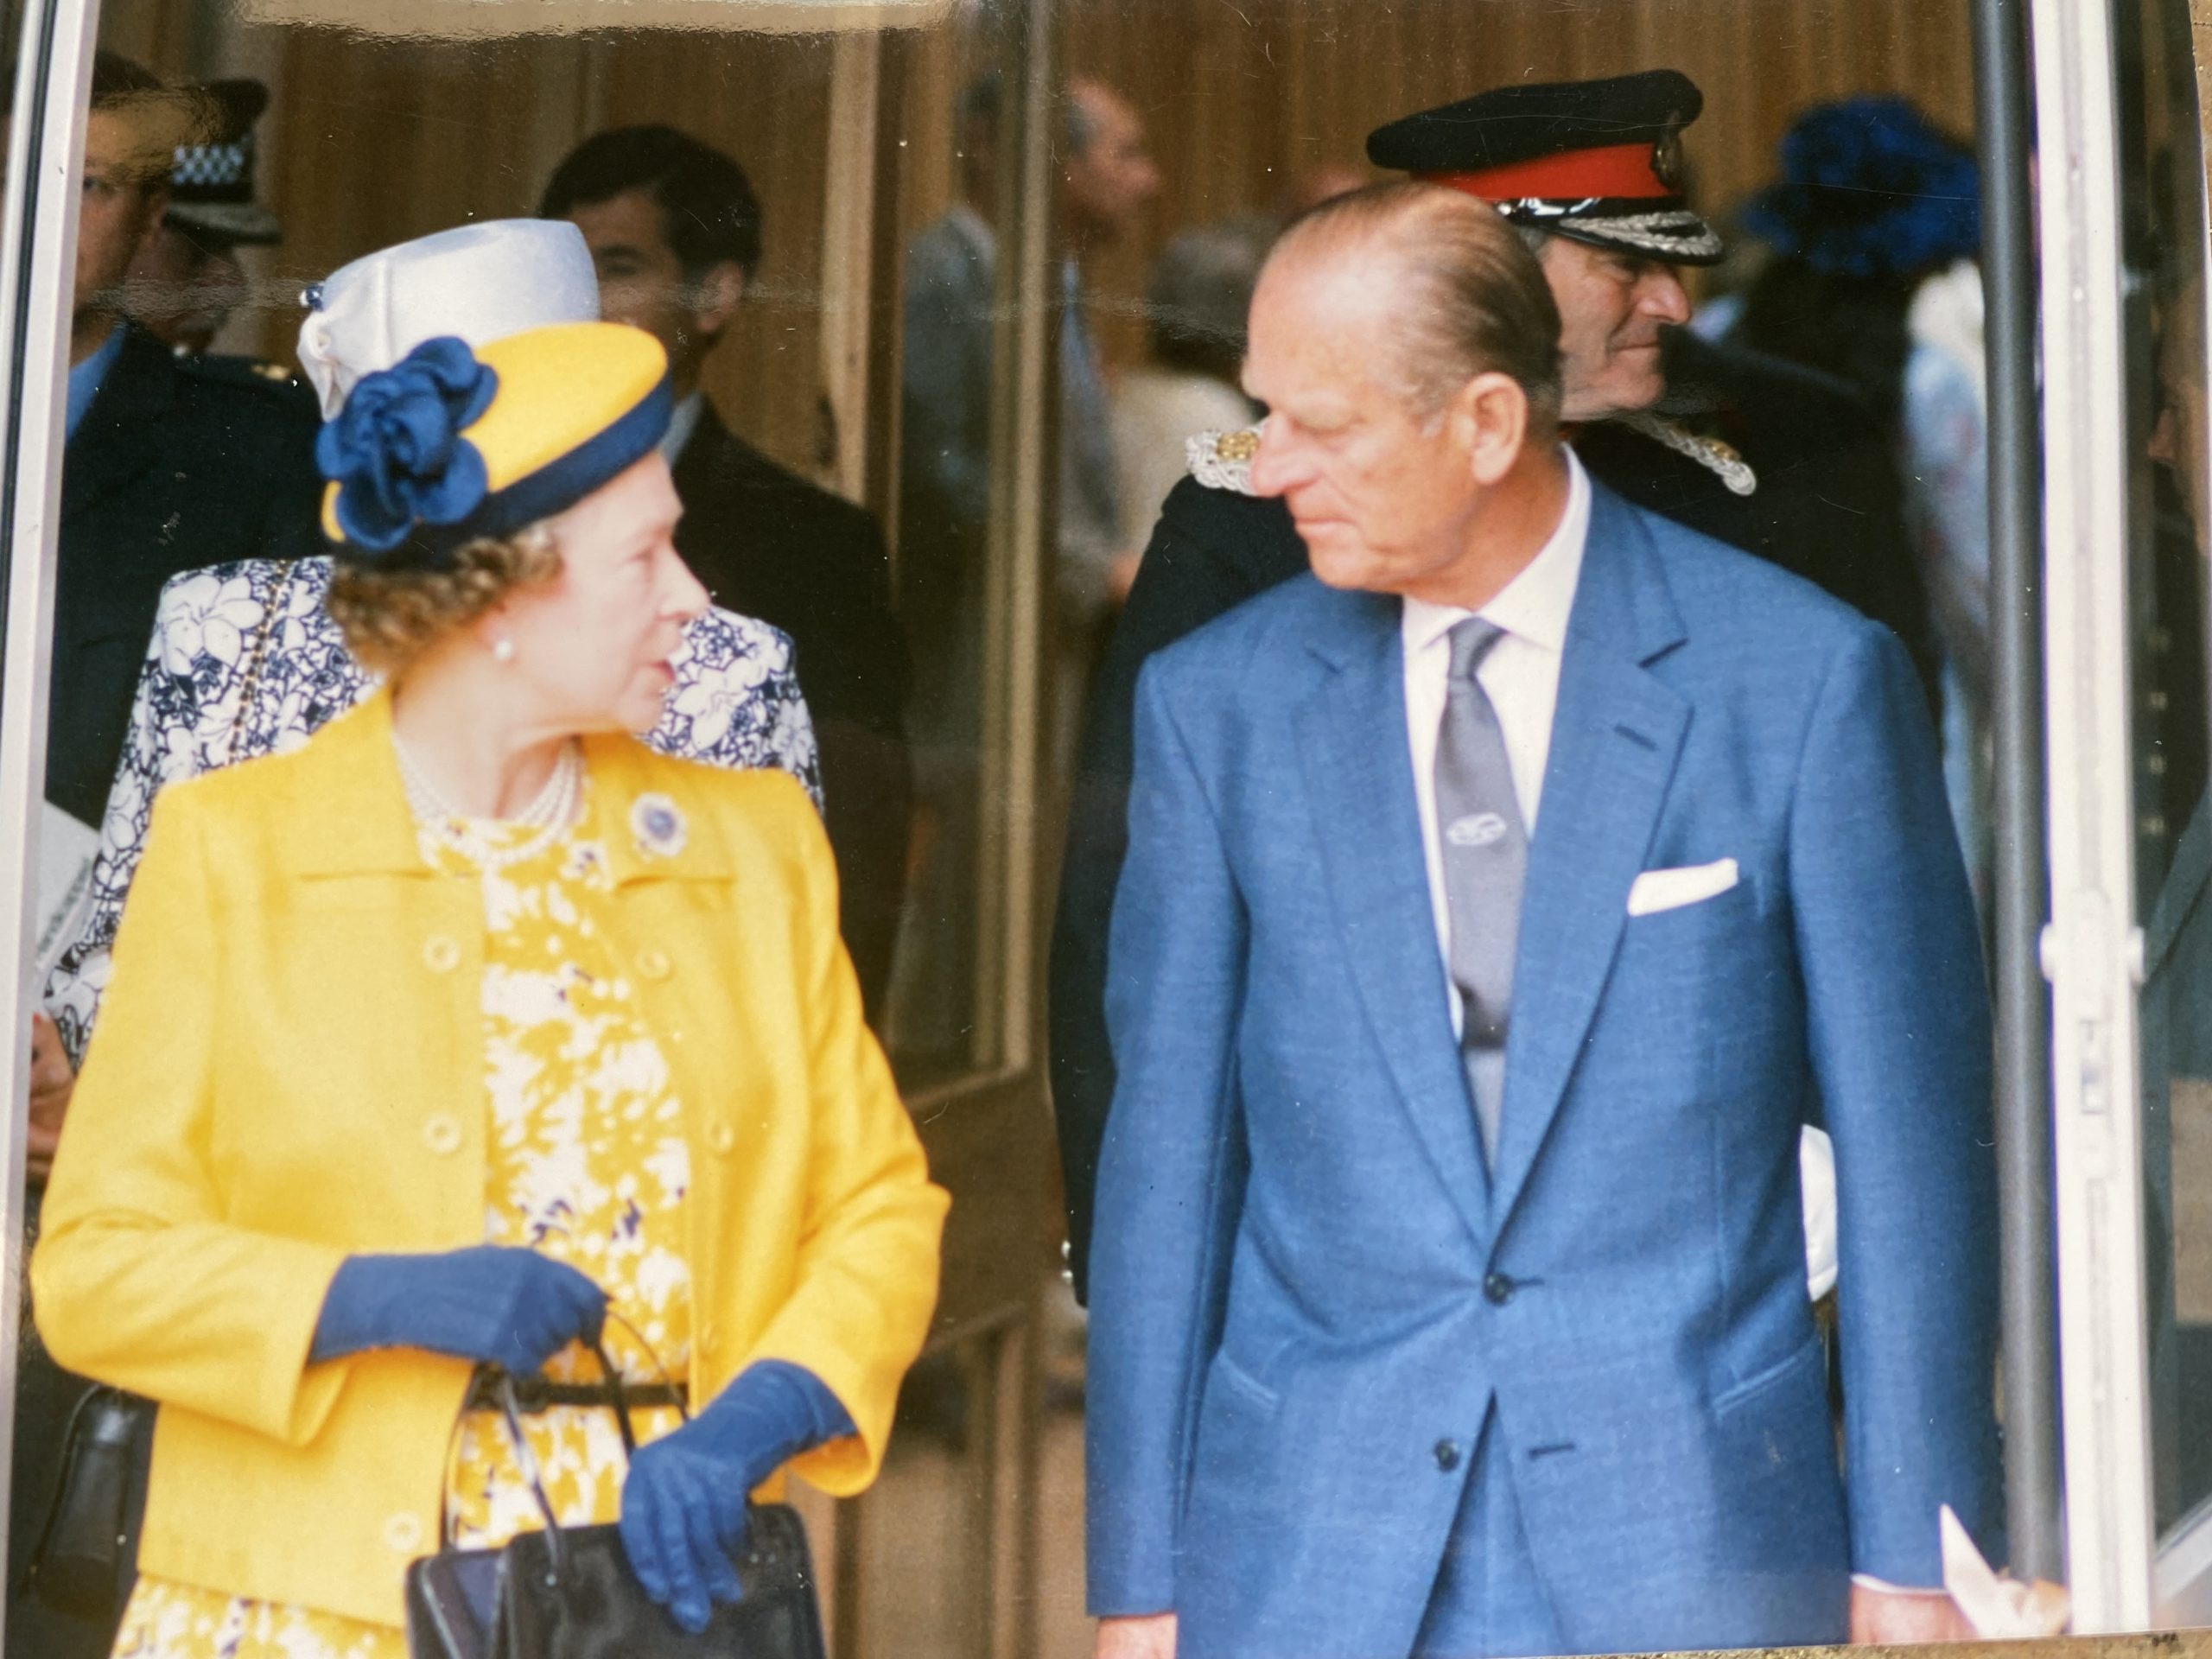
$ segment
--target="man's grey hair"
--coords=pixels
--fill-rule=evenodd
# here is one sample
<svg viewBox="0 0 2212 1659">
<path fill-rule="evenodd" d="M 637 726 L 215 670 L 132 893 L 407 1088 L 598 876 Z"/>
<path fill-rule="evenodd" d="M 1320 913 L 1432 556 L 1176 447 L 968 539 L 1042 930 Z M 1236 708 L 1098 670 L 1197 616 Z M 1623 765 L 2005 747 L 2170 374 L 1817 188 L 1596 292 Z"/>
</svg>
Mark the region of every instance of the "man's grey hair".
<svg viewBox="0 0 2212 1659">
<path fill-rule="evenodd" d="M 1505 373 L 1522 389 L 1536 422 L 1548 427 L 1558 420 L 1564 396 L 1557 303 L 1524 235 L 1486 203 L 1437 184 L 1402 181 L 1369 187 L 1328 200 L 1294 219 L 1276 244 L 1269 262 L 1326 245 L 1372 262 L 1377 277 L 1402 289 L 1390 348 L 1406 398 L 1424 420 L 1438 414 L 1452 395 L 1476 376 L 1489 372 Z"/>
<path fill-rule="evenodd" d="M 972 128 L 981 138 L 985 151 L 995 143 L 1004 99 L 1002 78 L 995 68 L 978 75 L 963 90 L 956 105 L 957 118 L 963 126 Z M 1081 160 L 1096 136 L 1097 122 L 1071 88 L 1058 101 L 1060 159 L 1066 161 Z"/>
<path fill-rule="evenodd" d="M 1507 222 L 1530 252 L 1541 260 L 1553 238 L 1553 232 L 1536 225 L 1508 218 Z"/>
<path fill-rule="evenodd" d="M 1065 160 L 1080 160 L 1088 151 L 1096 136 L 1097 124 L 1094 116 L 1075 92 L 1071 90 L 1065 98 L 1063 111 L 1063 139 Z"/>
<path fill-rule="evenodd" d="M 1150 351 L 1160 365 L 1234 382 L 1245 352 L 1248 316 L 1254 289 L 1275 228 L 1258 215 L 1243 215 L 1180 232 L 1166 245 L 1154 262 L 1147 290 L 1145 311 Z"/>
</svg>

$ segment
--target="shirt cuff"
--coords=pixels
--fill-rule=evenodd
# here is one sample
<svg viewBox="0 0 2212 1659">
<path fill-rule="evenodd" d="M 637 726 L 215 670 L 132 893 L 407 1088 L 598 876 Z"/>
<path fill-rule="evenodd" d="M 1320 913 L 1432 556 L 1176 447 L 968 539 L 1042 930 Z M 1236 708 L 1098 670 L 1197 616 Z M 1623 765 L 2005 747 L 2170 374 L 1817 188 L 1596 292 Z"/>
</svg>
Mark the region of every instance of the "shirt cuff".
<svg viewBox="0 0 2212 1659">
<path fill-rule="evenodd" d="M 1922 1597 L 1948 1597 L 1949 1590 L 1942 1586 L 1910 1586 L 1897 1585 L 1864 1573 L 1854 1573 L 1850 1576 L 1853 1586 L 1888 1594 Z"/>
</svg>

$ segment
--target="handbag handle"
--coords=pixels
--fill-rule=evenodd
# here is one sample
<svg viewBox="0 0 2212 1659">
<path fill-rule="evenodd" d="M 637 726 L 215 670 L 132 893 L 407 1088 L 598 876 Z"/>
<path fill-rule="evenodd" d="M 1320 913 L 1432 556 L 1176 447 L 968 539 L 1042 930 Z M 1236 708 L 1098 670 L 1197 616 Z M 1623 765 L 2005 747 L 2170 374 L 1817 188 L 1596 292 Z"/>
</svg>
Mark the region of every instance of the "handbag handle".
<svg viewBox="0 0 2212 1659">
<path fill-rule="evenodd" d="M 564 1567 L 564 1542 L 561 1526 L 543 1482 L 541 1468 L 524 1433 L 515 1377 L 504 1370 L 500 1372 L 502 1415 L 515 1449 L 517 1462 L 543 1519 L 556 1573 Z M 607 1351 L 603 1338 L 591 1344 L 606 1384 L 627 1460 L 635 1457 L 637 1444 L 626 1386 L 620 1371 Z M 691 1418 L 664 1362 L 633 1325 L 610 1306 L 607 1315 L 629 1333 L 667 1386 L 683 1422 Z"/>
<path fill-rule="evenodd" d="M 543 1482 L 541 1469 L 524 1430 L 513 1375 L 504 1371 L 500 1372 L 502 1414 L 512 1442 L 518 1465 L 543 1516 L 556 1573 L 565 1570 L 565 1545 L 562 1529 Z M 626 1407 L 616 1391 L 618 1417 L 622 1425 L 626 1446 L 629 1436 Z"/>
</svg>

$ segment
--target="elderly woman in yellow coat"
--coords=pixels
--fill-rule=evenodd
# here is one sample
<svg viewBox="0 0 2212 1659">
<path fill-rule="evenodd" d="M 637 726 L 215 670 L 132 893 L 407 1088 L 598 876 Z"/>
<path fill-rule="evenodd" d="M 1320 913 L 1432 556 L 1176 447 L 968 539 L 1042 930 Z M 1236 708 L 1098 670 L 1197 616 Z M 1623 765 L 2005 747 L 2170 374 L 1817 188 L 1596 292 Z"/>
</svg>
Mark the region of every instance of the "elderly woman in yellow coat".
<svg viewBox="0 0 2212 1659">
<path fill-rule="evenodd" d="M 486 1548 L 539 1522 L 503 1420 L 471 1386 L 480 1364 L 546 1376 L 523 1427 L 563 1523 L 615 1521 L 640 1582 L 690 1629 L 734 1593 L 746 1495 L 787 1465 L 833 1494 L 860 1491 L 880 1466 L 899 1382 L 925 1336 L 944 1207 L 861 1009 L 838 933 L 831 857 L 812 805 L 787 775 L 723 772 L 658 755 L 626 734 L 653 725 L 684 623 L 707 602 L 670 540 L 679 509 L 657 448 L 671 409 L 662 349 L 633 328 L 584 322 L 533 330 L 480 348 L 439 339 L 359 384 L 321 439 L 327 521 L 344 568 L 328 601 L 354 652 L 388 673 L 388 688 L 296 751 L 174 786 L 161 796 L 49 1189 L 32 1276 L 42 1332 L 61 1363 L 160 1402 L 140 1573 L 115 1652 L 144 1659 L 400 1659 L 404 1568 L 442 1541 Z M 633 1394 L 654 1402 L 627 1471 L 593 1344 L 601 1340 Z"/>
</svg>

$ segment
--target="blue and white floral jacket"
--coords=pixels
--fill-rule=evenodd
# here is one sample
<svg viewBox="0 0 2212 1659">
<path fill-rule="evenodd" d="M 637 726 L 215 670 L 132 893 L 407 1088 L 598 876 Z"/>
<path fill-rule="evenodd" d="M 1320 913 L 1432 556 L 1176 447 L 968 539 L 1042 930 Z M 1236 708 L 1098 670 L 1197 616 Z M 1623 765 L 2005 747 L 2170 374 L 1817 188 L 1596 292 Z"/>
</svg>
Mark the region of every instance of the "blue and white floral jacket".
<svg viewBox="0 0 2212 1659">
<path fill-rule="evenodd" d="M 111 949 L 144 842 L 154 798 L 162 786 L 247 759 L 289 750 L 363 698 L 377 682 L 349 653 L 322 603 L 333 574 L 329 560 L 238 561 L 180 574 L 164 587 L 117 776 L 108 799 L 86 921 L 47 981 L 43 1001 L 73 1062 L 81 1058 L 108 976 Z M 816 742 L 785 635 L 765 623 L 715 608 L 691 624 L 661 722 L 644 741 L 659 752 L 733 768 L 775 766 L 793 774 L 820 803 Z"/>
</svg>

